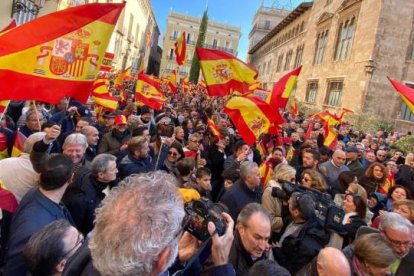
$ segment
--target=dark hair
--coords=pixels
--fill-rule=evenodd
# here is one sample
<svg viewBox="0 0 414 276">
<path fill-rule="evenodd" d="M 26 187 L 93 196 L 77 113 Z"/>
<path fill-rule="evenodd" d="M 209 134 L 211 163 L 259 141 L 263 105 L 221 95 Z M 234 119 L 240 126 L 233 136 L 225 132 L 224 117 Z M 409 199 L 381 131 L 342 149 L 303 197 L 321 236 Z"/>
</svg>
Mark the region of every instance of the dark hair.
<svg viewBox="0 0 414 276">
<path fill-rule="evenodd" d="M 328 155 L 330 158 L 332 155 L 333 151 L 329 148 L 325 146 L 323 146 L 319 148 L 319 151 L 320 155 Z"/>
<path fill-rule="evenodd" d="M 146 126 L 140 126 L 136 127 L 135 129 L 133 129 L 132 133 L 132 137 L 138 136 L 142 136 L 145 130 L 148 130 L 148 127 Z"/>
<path fill-rule="evenodd" d="M 223 180 L 231 180 L 233 182 L 240 178 L 240 172 L 235 169 L 230 169 L 232 170 L 227 170 L 223 171 L 222 176 Z"/>
<path fill-rule="evenodd" d="M 45 122 L 44 122 L 41 127 L 41 131 L 44 131 L 45 128 L 49 128 L 55 125 L 57 125 L 57 123 L 53 121 L 49 120 Z"/>
<path fill-rule="evenodd" d="M 53 275 L 56 266 L 65 256 L 65 245 L 63 241 L 64 238 L 71 225 L 67 220 L 57 220 L 45 226 L 39 231 L 33 234 L 24 247 L 22 253 L 24 259 L 28 269 L 33 276 L 40 276 Z"/>
<path fill-rule="evenodd" d="M 363 197 L 357 194 L 348 194 L 344 196 L 346 197 L 351 196 L 353 200 L 354 205 L 356 206 L 356 210 L 354 211 L 356 212 L 358 217 L 365 220 L 367 208 L 367 204 Z"/>
<path fill-rule="evenodd" d="M 238 153 L 237 152 L 240 148 L 241 150 L 243 146 L 248 144 L 243 140 L 238 140 L 234 145 L 233 149 L 234 153 Z"/>
<path fill-rule="evenodd" d="M 345 190 L 348 188 L 349 184 L 355 181 L 355 179 L 356 175 L 353 172 L 349 171 L 343 171 L 345 172 L 341 172 L 338 176 L 338 180 L 341 185 Z"/>
<path fill-rule="evenodd" d="M 178 142 L 174 141 L 170 146 L 170 148 L 173 148 L 177 150 L 177 151 L 180 155 L 180 157 L 176 160 L 178 161 L 184 158 L 185 156 L 185 152 L 184 154 L 183 148 Z"/>
<path fill-rule="evenodd" d="M 186 157 L 178 161 L 176 167 L 181 176 L 184 176 L 189 175 L 194 168 L 195 166 L 195 160 L 191 158 Z"/>
<path fill-rule="evenodd" d="M 211 176 L 211 172 L 210 169 L 203 167 L 199 168 L 198 168 L 196 172 L 196 178 L 201 178 L 205 176 Z"/>
<path fill-rule="evenodd" d="M 320 152 L 318 150 L 310 148 L 304 148 L 304 153 L 307 152 L 305 153 L 309 153 L 311 154 L 313 159 L 317 161 L 321 160 L 320 159 Z"/>
<path fill-rule="evenodd" d="M 396 185 L 392 187 L 388 190 L 387 198 L 391 198 L 392 193 L 398 188 L 403 189 L 405 191 L 406 195 L 406 199 L 411 199 L 411 196 L 409 190 L 405 187 L 400 185 Z"/>
<path fill-rule="evenodd" d="M 258 276 L 256 275 L 265 276 L 271 276 L 275 275 L 282 276 L 289 276 L 291 275 L 288 270 L 279 265 L 276 261 L 267 259 L 269 260 L 261 260 L 255 263 L 249 270 L 247 275 L 250 276 Z"/>
<path fill-rule="evenodd" d="M 272 154 L 277 151 L 282 152 L 280 153 L 284 154 L 284 149 L 280 147 L 274 147 L 272 151 Z"/>
<path fill-rule="evenodd" d="M 70 158 L 67 157 L 62 154 L 56 154 L 51 157 L 46 161 L 44 166 L 40 173 L 40 187 L 45 190 L 54 190 L 59 188 L 69 181 L 72 176 L 74 168 L 74 165 Z"/>
</svg>

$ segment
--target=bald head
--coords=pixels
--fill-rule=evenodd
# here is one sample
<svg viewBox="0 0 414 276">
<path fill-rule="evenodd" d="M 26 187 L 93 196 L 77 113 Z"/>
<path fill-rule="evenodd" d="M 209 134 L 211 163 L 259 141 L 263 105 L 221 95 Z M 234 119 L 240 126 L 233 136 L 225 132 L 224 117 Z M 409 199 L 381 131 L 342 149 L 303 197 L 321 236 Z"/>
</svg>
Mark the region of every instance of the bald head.
<svg viewBox="0 0 414 276">
<path fill-rule="evenodd" d="M 97 146 L 99 139 L 99 133 L 97 129 L 93 126 L 85 126 L 79 131 L 86 136 L 88 145 L 92 147 Z"/>
<path fill-rule="evenodd" d="M 327 247 L 322 249 L 318 255 L 317 260 L 317 270 L 319 276 L 333 276 L 331 275 L 340 276 L 350 276 L 351 274 L 350 266 L 348 261 L 344 254 L 339 250 L 335 248 L 331 247 Z"/>
<path fill-rule="evenodd" d="M 346 159 L 346 155 L 344 151 L 339 149 L 335 150 L 332 156 L 333 164 L 334 162 L 335 166 L 339 167 L 345 164 Z"/>
</svg>

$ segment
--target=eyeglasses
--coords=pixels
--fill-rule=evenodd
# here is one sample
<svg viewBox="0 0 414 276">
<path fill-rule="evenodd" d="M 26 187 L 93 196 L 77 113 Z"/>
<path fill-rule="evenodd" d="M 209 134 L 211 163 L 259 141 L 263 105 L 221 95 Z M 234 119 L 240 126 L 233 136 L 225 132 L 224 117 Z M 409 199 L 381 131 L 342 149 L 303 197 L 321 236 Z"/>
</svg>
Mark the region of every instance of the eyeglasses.
<svg viewBox="0 0 414 276">
<path fill-rule="evenodd" d="M 400 246 L 407 247 L 411 246 L 412 242 L 410 241 L 399 241 L 391 239 L 388 235 L 385 230 L 382 229 L 381 231 L 385 236 L 392 246 L 397 247 L 402 247 Z"/>
<path fill-rule="evenodd" d="M 313 180 L 305 177 L 304 177 L 301 179 L 306 182 L 309 181 Z"/>
<path fill-rule="evenodd" d="M 73 255 L 79 247 L 83 244 L 85 240 L 84 236 L 80 233 L 78 233 L 78 236 L 76 244 L 66 253 L 64 255 L 62 259 L 62 260 L 67 259 Z"/>
<path fill-rule="evenodd" d="M 177 156 L 178 154 L 178 153 L 170 151 L 169 150 L 168 155 Z"/>
</svg>

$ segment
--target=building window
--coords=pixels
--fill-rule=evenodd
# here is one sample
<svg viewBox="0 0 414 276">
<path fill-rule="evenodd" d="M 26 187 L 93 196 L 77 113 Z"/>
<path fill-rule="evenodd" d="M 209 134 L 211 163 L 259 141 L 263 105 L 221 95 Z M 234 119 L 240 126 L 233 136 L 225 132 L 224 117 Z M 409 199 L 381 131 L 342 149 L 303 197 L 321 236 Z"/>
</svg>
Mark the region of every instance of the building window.
<svg viewBox="0 0 414 276">
<path fill-rule="evenodd" d="M 327 95 L 325 100 L 325 104 L 327 105 L 334 106 L 339 106 L 341 102 L 342 93 L 343 87 L 343 82 L 341 81 L 331 81 L 333 82 L 329 82 L 328 85 Z"/>
<path fill-rule="evenodd" d="M 186 42 L 188 45 L 191 41 L 191 34 L 189 33 L 187 33 Z"/>
<path fill-rule="evenodd" d="M 314 60 L 314 64 L 322 64 L 327 43 L 328 35 L 328 31 L 326 31 L 321 33 L 317 35 L 316 50 Z"/>
<path fill-rule="evenodd" d="M 280 72 L 282 67 L 283 59 L 283 54 L 281 54 L 280 56 L 279 54 L 277 65 L 276 72 Z"/>
<path fill-rule="evenodd" d="M 267 70 L 266 74 L 269 74 L 270 72 L 271 65 L 271 61 L 269 61 L 267 65 Z"/>
<path fill-rule="evenodd" d="M 317 92 L 318 88 L 318 82 L 312 82 L 308 83 L 306 94 L 306 102 L 311 103 L 315 103 L 316 101 Z"/>
<path fill-rule="evenodd" d="M 300 45 L 297 49 L 296 54 L 294 67 L 296 68 L 300 66 L 302 63 L 302 59 L 304 47 L 304 45 Z"/>
<path fill-rule="evenodd" d="M 270 29 L 270 22 L 271 21 L 267 20 L 265 22 L 265 29 L 268 30 Z"/>
<path fill-rule="evenodd" d="M 290 49 L 287 53 L 285 63 L 284 70 L 286 70 L 284 71 L 289 70 L 292 57 L 293 53 L 292 49 L 291 51 Z"/>
<path fill-rule="evenodd" d="M 355 18 L 352 18 L 352 19 L 345 22 L 341 24 L 339 30 L 339 34 L 337 43 L 335 59 L 338 60 L 342 60 L 346 59 L 349 55 L 351 47 L 353 36 L 355 24 Z"/>
<path fill-rule="evenodd" d="M 214 39 L 213 42 L 212 48 L 215 49 L 217 48 L 218 44 L 218 43 L 217 39 Z"/>
<path fill-rule="evenodd" d="M 174 49 L 170 49 L 170 50 L 169 54 L 167 58 L 171 60 L 174 58 Z"/>
<path fill-rule="evenodd" d="M 173 40 L 176 40 L 177 39 L 179 34 L 178 31 L 174 31 L 173 34 Z"/>
</svg>

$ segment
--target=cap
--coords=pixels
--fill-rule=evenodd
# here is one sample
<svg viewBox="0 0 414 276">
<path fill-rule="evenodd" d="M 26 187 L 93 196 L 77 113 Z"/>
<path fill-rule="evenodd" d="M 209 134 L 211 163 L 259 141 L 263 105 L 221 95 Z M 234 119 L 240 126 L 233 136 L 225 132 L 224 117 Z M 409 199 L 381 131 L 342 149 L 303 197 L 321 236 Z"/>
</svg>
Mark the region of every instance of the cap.
<svg viewBox="0 0 414 276">
<path fill-rule="evenodd" d="M 127 120 L 125 116 L 123 115 L 117 115 L 115 118 L 115 124 L 118 125 L 127 124 Z"/>
<path fill-rule="evenodd" d="M 115 118 L 116 116 L 115 114 L 110 111 L 105 111 L 103 115 L 102 114 L 103 118 Z"/>
<path fill-rule="evenodd" d="M 359 153 L 358 149 L 356 147 L 350 146 L 348 147 L 346 147 L 344 151 L 350 153 Z"/>
</svg>

